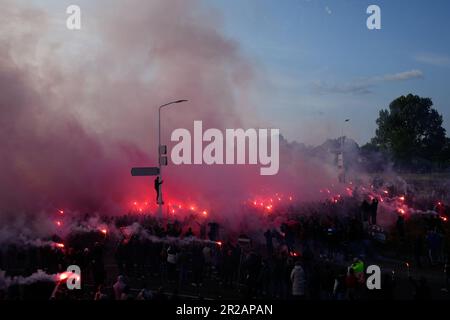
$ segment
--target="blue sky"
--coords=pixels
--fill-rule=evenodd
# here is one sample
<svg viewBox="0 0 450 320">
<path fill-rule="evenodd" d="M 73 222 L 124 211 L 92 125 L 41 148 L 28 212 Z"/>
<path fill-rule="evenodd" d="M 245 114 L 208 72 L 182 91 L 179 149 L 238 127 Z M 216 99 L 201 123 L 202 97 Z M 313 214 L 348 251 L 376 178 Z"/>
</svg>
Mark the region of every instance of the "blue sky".
<svg viewBox="0 0 450 320">
<path fill-rule="evenodd" d="M 271 90 L 260 107 L 282 130 L 290 140 L 294 139 L 308 143 L 319 143 L 322 139 L 339 135 L 345 118 L 352 118 L 351 122 L 345 126 L 344 132 L 361 143 L 366 143 L 374 134 L 379 109 L 387 107 L 390 101 L 403 94 L 414 93 L 432 98 L 436 107 L 444 116 L 444 125 L 450 132 L 450 92 L 448 82 L 450 71 L 450 1 L 396 0 L 383 1 L 347 0 L 284 0 L 280 1 L 268 0 L 205 0 L 206 5 L 212 5 L 222 11 L 225 33 L 239 43 L 244 53 L 253 60 L 264 71 Z M 366 26 L 366 9 L 371 3 L 381 7 L 382 30 L 369 31 Z"/>
<path fill-rule="evenodd" d="M 432 98 L 436 108 L 444 117 L 444 125 L 450 133 L 450 92 L 448 82 L 450 72 L 450 1 L 446 0 L 273 0 L 201 0 L 205 6 L 216 9 L 222 16 L 222 30 L 227 37 L 237 42 L 244 55 L 253 63 L 262 77 L 258 85 L 258 105 L 260 116 L 274 127 L 278 127 L 288 139 L 313 144 L 322 143 L 325 139 L 339 136 L 343 132 L 361 144 L 367 142 L 374 134 L 379 110 L 388 107 L 389 102 L 401 95 L 411 93 Z M 382 30 L 369 31 L 366 26 L 367 8 L 371 3 L 381 7 Z M 91 1 L 81 0 L 77 1 L 33 0 L 44 7 L 52 7 L 58 14 L 68 4 L 87 5 Z M 349 123 L 343 124 L 346 118 L 352 119 Z"/>
</svg>

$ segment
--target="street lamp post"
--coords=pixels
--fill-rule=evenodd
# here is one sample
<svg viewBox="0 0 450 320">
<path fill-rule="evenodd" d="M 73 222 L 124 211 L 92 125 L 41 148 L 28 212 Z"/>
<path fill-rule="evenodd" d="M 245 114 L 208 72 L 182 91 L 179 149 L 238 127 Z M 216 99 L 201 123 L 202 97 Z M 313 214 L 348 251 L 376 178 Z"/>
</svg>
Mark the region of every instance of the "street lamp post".
<svg viewBox="0 0 450 320">
<path fill-rule="evenodd" d="M 161 111 L 163 108 L 173 104 L 184 103 L 182 102 L 186 102 L 189 100 L 176 100 L 159 106 L 158 111 L 158 161 L 159 175 L 158 177 L 160 182 L 162 182 L 162 166 L 161 151 L 162 147 L 161 142 Z M 159 218 L 162 218 L 163 215 L 162 210 L 163 198 L 161 185 L 159 185 L 159 195 L 158 199 L 159 211 Z"/>
<path fill-rule="evenodd" d="M 344 123 L 341 128 L 341 150 L 343 153 L 343 149 L 345 141 L 344 131 L 344 127 L 346 123 L 350 122 L 350 119 L 345 119 Z"/>
<path fill-rule="evenodd" d="M 345 137 L 344 134 L 344 127 L 346 123 L 350 122 L 350 119 L 345 119 L 343 126 L 342 124 L 341 133 L 341 144 L 340 149 L 342 165 L 342 182 L 345 183 L 346 179 L 346 172 L 344 158 Z"/>
</svg>

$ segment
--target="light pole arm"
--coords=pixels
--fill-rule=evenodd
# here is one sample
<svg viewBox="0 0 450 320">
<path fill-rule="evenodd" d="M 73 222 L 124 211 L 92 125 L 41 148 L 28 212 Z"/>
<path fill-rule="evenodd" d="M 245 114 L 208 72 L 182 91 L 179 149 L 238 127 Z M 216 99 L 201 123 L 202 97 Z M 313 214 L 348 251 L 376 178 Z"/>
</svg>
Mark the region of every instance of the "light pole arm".
<svg viewBox="0 0 450 320">
<path fill-rule="evenodd" d="M 158 156 L 159 154 L 159 148 L 161 145 L 161 109 L 167 106 L 174 104 L 183 103 L 181 102 L 186 102 L 189 100 L 176 100 L 162 105 L 158 107 Z"/>
</svg>

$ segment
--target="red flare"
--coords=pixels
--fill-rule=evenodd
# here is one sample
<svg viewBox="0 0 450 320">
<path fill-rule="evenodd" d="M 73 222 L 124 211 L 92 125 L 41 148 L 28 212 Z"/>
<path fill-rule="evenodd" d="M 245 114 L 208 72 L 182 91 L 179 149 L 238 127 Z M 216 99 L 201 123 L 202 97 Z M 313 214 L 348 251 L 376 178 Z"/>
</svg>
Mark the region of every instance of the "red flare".
<svg viewBox="0 0 450 320">
<path fill-rule="evenodd" d="M 59 274 L 59 275 L 58 277 L 60 281 L 64 280 L 68 278 L 68 274 L 65 272 L 66 273 Z"/>
<path fill-rule="evenodd" d="M 68 276 L 75 277 L 76 280 L 79 280 L 80 278 L 80 276 L 74 273 L 70 272 L 64 272 L 58 275 L 58 280 L 61 281 L 66 280 L 70 277 Z"/>
</svg>

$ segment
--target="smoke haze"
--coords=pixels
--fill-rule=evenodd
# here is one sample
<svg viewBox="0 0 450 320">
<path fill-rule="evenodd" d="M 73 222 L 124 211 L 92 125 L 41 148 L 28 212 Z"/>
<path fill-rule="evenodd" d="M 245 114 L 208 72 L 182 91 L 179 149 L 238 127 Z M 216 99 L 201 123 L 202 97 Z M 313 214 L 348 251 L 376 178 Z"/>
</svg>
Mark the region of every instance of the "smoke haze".
<svg viewBox="0 0 450 320">
<path fill-rule="evenodd" d="M 259 102 L 255 86 L 261 76 L 260 67 L 242 54 L 239 44 L 222 35 L 221 16 L 212 9 L 205 8 L 200 1 L 110 1 L 89 6 L 83 13 L 88 18 L 79 32 L 65 30 L 65 15 L 57 19 L 49 12 L 5 0 L 0 0 L 3 13 L 0 17 L 0 91 L 0 167 L 2 171 L 0 183 L 0 209 L 2 222 L 13 218 L 23 223 L 27 216 L 63 208 L 81 211 L 122 212 L 133 199 L 153 199 L 152 178 L 132 178 L 129 173 L 132 166 L 156 166 L 157 126 L 157 106 L 172 100 L 189 99 L 188 103 L 172 106 L 163 112 L 163 142 L 170 144 L 170 132 L 178 127 L 192 130 L 193 120 L 202 120 L 206 128 L 267 128 L 271 125 L 258 111 Z M 330 183 L 334 177 L 330 168 L 305 157 L 282 139 L 280 147 L 280 173 L 273 177 L 259 177 L 259 166 L 169 166 L 164 173 L 164 195 L 177 199 L 194 199 L 220 211 L 225 208 L 229 211 L 253 194 L 276 191 L 290 192 L 300 199 L 312 199 L 320 188 Z"/>
</svg>

